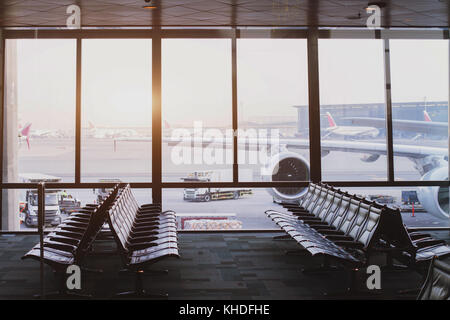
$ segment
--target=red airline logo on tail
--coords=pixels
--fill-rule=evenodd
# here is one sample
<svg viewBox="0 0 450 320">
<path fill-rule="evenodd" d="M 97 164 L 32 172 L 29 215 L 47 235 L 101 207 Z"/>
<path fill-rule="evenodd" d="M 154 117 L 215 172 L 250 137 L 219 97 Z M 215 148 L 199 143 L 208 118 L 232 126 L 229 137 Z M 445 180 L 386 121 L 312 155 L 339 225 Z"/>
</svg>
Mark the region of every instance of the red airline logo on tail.
<svg viewBox="0 0 450 320">
<path fill-rule="evenodd" d="M 423 111 L 424 117 L 425 122 L 432 122 L 431 118 L 426 110 Z"/>
<path fill-rule="evenodd" d="M 330 113 L 328 112 L 326 112 L 327 118 L 329 123 L 329 127 L 337 127 L 337 125 L 334 120 Z"/>
<path fill-rule="evenodd" d="M 22 137 L 26 137 L 26 140 L 27 144 L 29 150 L 30 148 L 30 144 L 29 137 L 30 133 L 31 123 L 30 123 L 26 125 L 25 126 L 20 132 L 20 136 Z"/>
<path fill-rule="evenodd" d="M 171 129 L 170 125 L 165 119 L 164 122 L 164 129 L 169 129 L 167 130 Z"/>
</svg>

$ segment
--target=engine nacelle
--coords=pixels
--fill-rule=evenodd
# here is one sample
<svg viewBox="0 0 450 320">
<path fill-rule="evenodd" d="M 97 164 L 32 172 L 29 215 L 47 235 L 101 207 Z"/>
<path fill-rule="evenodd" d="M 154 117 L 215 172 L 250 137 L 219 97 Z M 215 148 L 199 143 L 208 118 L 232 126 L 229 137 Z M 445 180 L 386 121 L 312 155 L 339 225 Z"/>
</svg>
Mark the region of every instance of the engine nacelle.
<svg viewBox="0 0 450 320">
<path fill-rule="evenodd" d="M 269 182 L 310 181 L 310 169 L 308 161 L 299 154 L 291 152 L 283 152 L 272 157 L 269 162 L 264 168 L 262 173 L 264 180 Z M 278 188 L 270 188 L 266 190 L 275 198 L 281 200 L 296 200 L 302 197 L 307 191 L 307 187 L 282 187 Z"/>
<path fill-rule="evenodd" d="M 431 214 L 440 218 L 444 218 L 449 219 L 449 187 L 429 186 L 427 187 L 419 187 L 417 193 L 418 198 L 423 207 Z M 424 174 L 421 180 L 425 181 L 434 180 L 432 181 L 448 180 L 448 170 L 446 166 L 444 167 L 436 168 Z"/>
</svg>

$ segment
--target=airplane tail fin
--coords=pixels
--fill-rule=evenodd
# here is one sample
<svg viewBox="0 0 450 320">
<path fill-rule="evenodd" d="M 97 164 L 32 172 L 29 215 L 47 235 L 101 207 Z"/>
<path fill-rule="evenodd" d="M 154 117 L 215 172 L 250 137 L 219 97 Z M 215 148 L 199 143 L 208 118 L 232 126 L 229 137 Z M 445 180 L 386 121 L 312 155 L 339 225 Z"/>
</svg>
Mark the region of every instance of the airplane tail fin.
<svg viewBox="0 0 450 320">
<path fill-rule="evenodd" d="M 426 110 L 423 111 L 424 117 L 425 122 L 432 122 L 431 118 Z"/>
<path fill-rule="evenodd" d="M 30 149 L 30 136 L 29 138 L 30 133 L 30 129 L 32 124 L 30 123 L 29 122 L 20 132 L 21 136 L 26 137 L 26 138 L 28 149 Z"/>
<path fill-rule="evenodd" d="M 94 129 L 95 127 L 95 125 L 90 121 L 88 121 L 88 128 L 90 129 Z"/>
<path fill-rule="evenodd" d="M 164 122 L 164 129 L 169 129 L 167 130 L 171 129 L 170 125 L 165 119 Z"/>
<path fill-rule="evenodd" d="M 326 112 L 327 118 L 328 119 L 329 127 L 337 127 L 337 125 L 334 120 L 330 113 L 328 112 Z"/>
<path fill-rule="evenodd" d="M 31 123 L 28 124 L 22 129 L 20 133 L 21 133 L 22 136 L 29 136 L 30 133 Z"/>
</svg>

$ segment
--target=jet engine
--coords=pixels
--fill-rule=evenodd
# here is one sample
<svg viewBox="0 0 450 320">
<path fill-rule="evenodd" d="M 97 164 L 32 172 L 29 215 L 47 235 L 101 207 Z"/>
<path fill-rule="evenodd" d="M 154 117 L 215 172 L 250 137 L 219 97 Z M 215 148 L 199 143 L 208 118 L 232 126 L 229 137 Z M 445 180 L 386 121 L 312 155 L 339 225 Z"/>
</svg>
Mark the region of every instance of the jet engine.
<svg viewBox="0 0 450 320">
<path fill-rule="evenodd" d="M 419 200 L 422 205 L 429 213 L 441 218 L 449 219 L 449 187 L 430 186 L 425 187 L 419 187 L 417 191 L 417 195 Z M 421 180 L 426 181 L 433 181 L 448 180 L 448 167 L 440 167 L 429 171 L 422 176 Z"/>
<path fill-rule="evenodd" d="M 310 179 L 310 169 L 308 161 L 299 154 L 291 152 L 282 152 L 272 157 L 267 165 L 263 169 L 263 176 L 265 180 L 270 182 L 309 181 Z M 307 187 L 280 187 L 278 188 L 271 188 L 267 191 L 275 198 L 281 200 L 296 200 L 302 197 L 307 191 Z"/>
</svg>

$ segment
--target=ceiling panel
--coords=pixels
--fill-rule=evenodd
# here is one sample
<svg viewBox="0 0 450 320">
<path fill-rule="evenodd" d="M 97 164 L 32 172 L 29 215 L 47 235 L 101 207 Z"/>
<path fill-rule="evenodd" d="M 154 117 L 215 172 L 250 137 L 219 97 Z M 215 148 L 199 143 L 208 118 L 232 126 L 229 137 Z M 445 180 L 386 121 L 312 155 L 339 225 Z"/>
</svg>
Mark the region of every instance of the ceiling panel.
<svg viewBox="0 0 450 320">
<path fill-rule="evenodd" d="M 368 0 L 212 0 L 155 0 L 151 3 L 156 5 L 157 9 L 151 10 L 142 8 L 147 3 L 143 0 L 0 0 L 0 26 L 7 27 L 65 27 L 67 16 L 66 11 L 68 5 L 76 3 L 81 7 L 82 19 L 82 25 L 88 27 L 117 26 L 150 26 L 154 25 L 171 26 L 228 26 L 232 25 L 241 26 L 309 26 L 316 25 L 323 26 L 364 27 L 368 16 L 364 9 L 368 5 Z M 386 27 L 448 27 L 450 0 L 385 0 L 385 6 L 382 10 L 382 24 Z"/>
</svg>

